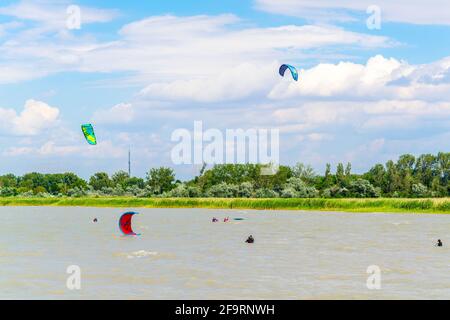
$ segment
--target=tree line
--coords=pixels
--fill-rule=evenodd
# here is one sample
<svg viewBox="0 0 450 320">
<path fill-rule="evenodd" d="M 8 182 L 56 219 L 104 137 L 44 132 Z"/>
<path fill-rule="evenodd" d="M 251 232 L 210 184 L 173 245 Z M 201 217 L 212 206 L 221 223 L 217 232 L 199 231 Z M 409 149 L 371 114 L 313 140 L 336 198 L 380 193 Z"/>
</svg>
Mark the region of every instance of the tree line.
<svg viewBox="0 0 450 320">
<path fill-rule="evenodd" d="M 96 173 L 87 181 L 72 173 L 54 174 L 30 173 L 20 176 L 9 174 L 0 176 L 0 197 L 50 197 L 117 196 L 156 197 L 206 197 L 229 198 L 235 197 L 252 198 L 310 198 L 314 197 L 335 198 L 417 197 L 450 197 L 450 153 L 441 152 L 436 155 L 424 154 L 417 157 L 410 154 L 401 155 L 396 162 L 391 160 L 384 164 L 376 164 L 368 172 L 361 174 L 352 173 L 351 163 L 340 163 L 333 169 L 329 163 L 323 175 L 317 174 L 311 166 L 299 163 L 294 166 L 280 166 L 278 171 L 273 175 L 261 175 L 263 166 L 256 164 L 226 164 L 216 165 L 209 169 L 204 166 L 199 175 L 188 181 L 178 181 L 172 168 L 163 167 L 150 169 L 145 178 L 131 177 L 123 170 L 110 175 L 104 172 Z"/>
</svg>

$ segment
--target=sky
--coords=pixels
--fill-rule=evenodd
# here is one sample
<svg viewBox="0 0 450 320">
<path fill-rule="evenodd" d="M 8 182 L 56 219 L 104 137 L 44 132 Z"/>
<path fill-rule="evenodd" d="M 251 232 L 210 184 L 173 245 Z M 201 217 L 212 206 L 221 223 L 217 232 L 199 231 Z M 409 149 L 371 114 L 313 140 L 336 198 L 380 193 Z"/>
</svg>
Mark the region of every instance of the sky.
<svg viewBox="0 0 450 320">
<path fill-rule="evenodd" d="M 86 178 L 98 171 L 114 172 L 127 169 L 128 148 L 132 154 L 132 174 L 143 177 L 151 167 L 171 166 L 180 178 L 187 179 L 199 172 L 196 166 L 173 164 L 170 154 L 176 143 L 170 140 L 172 133 L 181 127 L 193 131 L 194 121 L 202 121 L 204 129 L 278 129 L 280 133 L 280 162 L 289 166 L 302 161 L 323 174 L 326 163 L 351 162 L 354 172 L 364 172 L 377 163 L 383 163 L 405 153 L 414 154 L 448 152 L 450 145 L 450 11 L 444 10 L 447 0 L 412 1 L 364 0 L 210 0 L 94 1 L 36 0 L 9 1 L 1 0 L 0 6 L 0 174 L 34 172 L 74 172 Z M 84 123 L 93 123 L 99 142 L 97 146 L 88 146 L 79 127 Z M 299 82 L 278 75 L 278 67 L 286 62 L 299 69 Z"/>
</svg>

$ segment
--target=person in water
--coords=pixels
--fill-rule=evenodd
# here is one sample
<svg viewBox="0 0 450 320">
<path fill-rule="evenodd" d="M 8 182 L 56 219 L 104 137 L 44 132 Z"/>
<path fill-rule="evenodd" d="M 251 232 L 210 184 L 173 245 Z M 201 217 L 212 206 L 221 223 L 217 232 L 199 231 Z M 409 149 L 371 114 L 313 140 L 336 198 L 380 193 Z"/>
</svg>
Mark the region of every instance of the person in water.
<svg viewBox="0 0 450 320">
<path fill-rule="evenodd" d="M 248 243 L 254 243 L 255 240 L 254 239 L 252 235 L 251 234 L 245 242 Z"/>
<path fill-rule="evenodd" d="M 436 245 L 439 247 L 442 247 L 443 245 L 442 241 L 439 239 L 438 240 Z"/>
<path fill-rule="evenodd" d="M 229 217 L 225 218 L 224 220 L 225 224 L 227 222 L 229 222 Z"/>
<path fill-rule="evenodd" d="M 98 222 L 97 218 L 94 218 L 93 222 L 96 223 Z"/>
<path fill-rule="evenodd" d="M 212 220 L 213 223 L 220 221 L 218 219 L 214 217 Z"/>
</svg>

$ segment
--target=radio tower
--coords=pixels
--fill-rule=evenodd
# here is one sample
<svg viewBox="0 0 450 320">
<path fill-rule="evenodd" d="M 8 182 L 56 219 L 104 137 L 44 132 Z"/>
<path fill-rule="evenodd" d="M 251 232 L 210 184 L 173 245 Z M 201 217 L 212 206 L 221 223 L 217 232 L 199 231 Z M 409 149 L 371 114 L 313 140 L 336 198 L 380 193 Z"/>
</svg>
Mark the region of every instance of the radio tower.
<svg viewBox="0 0 450 320">
<path fill-rule="evenodd" d="M 130 179 L 131 177 L 131 151 L 129 146 L 128 159 L 128 172 Z"/>
</svg>

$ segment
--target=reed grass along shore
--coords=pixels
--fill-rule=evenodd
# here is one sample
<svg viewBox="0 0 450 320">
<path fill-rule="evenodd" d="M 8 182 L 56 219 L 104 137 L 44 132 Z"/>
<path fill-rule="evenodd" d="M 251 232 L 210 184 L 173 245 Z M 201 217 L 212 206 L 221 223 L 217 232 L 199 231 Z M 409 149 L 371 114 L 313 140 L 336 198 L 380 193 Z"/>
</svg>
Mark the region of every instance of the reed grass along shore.
<svg viewBox="0 0 450 320">
<path fill-rule="evenodd" d="M 393 212 L 416 213 L 450 213 L 450 198 L 430 199 L 408 199 L 390 198 L 368 199 L 327 199 L 321 198 L 299 199 L 284 199 L 280 198 L 272 199 L 251 199 L 237 198 L 229 199 L 207 198 L 144 198 L 122 197 L 106 198 L 108 197 L 60 198 L 12 198 L 0 198 L 0 206 L 71 206 L 94 207 L 140 208 L 198 208 L 221 209 L 243 209 L 266 210 L 310 210 L 333 211 L 360 212 Z"/>
</svg>

